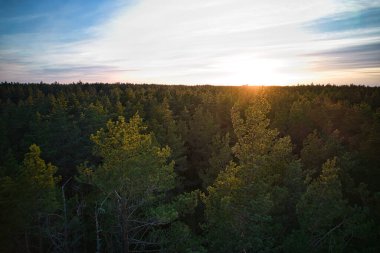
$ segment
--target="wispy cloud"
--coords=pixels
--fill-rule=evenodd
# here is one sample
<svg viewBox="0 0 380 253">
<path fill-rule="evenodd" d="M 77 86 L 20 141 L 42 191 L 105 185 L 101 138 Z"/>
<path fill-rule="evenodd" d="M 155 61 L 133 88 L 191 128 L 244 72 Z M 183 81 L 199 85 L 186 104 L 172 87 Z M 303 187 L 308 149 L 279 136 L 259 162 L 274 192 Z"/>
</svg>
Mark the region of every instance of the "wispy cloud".
<svg viewBox="0 0 380 253">
<path fill-rule="evenodd" d="M 112 7 L 108 7 L 107 15 L 94 22 L 85 22 L 74 31 L 57 32 L 58 28 L 65 31 L 79 20 L 60 25 L 55 24 L 53 30 L 45 29 L 29 33 L 25 31 L 12 34 L 0 34 L 1 39 L 7 43 L 0 42 L 0 76 L 8 80 L 34 81 L 38 80 L 68 82 L 76 81 L 80 79 L 84 81 L 121 81 L 195 84 L 200 83 L 223 84 L 287 84 L 325 81 L 327 77 L 337 83 L 349 83 L 360 78 L 361 83 L 380 83 L 377 73 L 379 65 L 376 57 L 378 53 L 380 7 L 368 1 L 353 1 L 323 0 L 306 2 L 302 0 L 284 1 L 274 0 L 262 1 L 240 0 L 142 0 L 125 3 L 120 2 Z M 92 18 L 103 13 L 102 8 L 97 8 L 89 14 Z"/>
<path fill-rule="evenodd" d="M 75 74 L 87 73 L 92 74 L 101 73 L 120 72 L 139 71 L 136 69 L 125 69 L 113 68 L 106 65 L 102 66 L 102 65 L 98 66 L 66 66 L 52 67 L 48 67 L 37 70 L 36 71 L 41 74 L 70 74 L 77 73 Z"/>
<path fill-rule="evenodd" d="M 309 58 L 309 64 L 312 70 L 321 73 L 323 76 L 322 80 L 328 80 L 333 81 L 346 80 L 346 83 L 355 81 L 361 83 L 376 85 L 380 84 L 380 16 L 380 4 L 375 1 L 348 1 L 342 11 L 305 23 L 304 27 L 320 37 L 314 42 L 316 43 L 329 45 L 326 47 L 316 47 L 312 52 L 308 52 L 305 57 Z"/>
<path fill-rule="evenodd" d="M 336 69 L 347 69 L 370 68 L 380 68 L 380 41 L 379 43 L 375 43 L 353 46 L 331 50 L 326 51 L 322 52 L 314 53 L 314 56 L 322 57 L 328 60 L 324 62 L 323 69 L 329 69 L 333 68 Z"/>
<path fill-rule="evenodd" d="M 362 9 L 349 11 L 338 13 L 325 17 L 315 20 L 309 24 L 309 27 L 317 32 L 341 32 L 349 30 L 360 30 L 372 28 L 380 28 L 380 7 L 373 7 L 375 8 Z M 378 35 L 380 34 L 380 30 L 376 30 L 379 32 Z"/>
</svg>

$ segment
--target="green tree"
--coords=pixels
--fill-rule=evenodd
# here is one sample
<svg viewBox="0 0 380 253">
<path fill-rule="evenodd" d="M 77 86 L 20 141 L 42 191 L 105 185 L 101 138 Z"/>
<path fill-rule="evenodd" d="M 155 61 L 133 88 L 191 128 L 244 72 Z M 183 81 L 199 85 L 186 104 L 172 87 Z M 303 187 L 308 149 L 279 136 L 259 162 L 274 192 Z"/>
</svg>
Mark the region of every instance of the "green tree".
<svg viewBox="0 0 380 253">
<path fill-rule="evenodd" d="M 305 138 L 303 142 L 303 147 L 300 153 L 301 162 L 304 170 L 309 180 L 313 179 L 319 176 L 322 166 L 326 160 L 331 159 L 335 156 L 343 156 L 343 150 L 341 146 L 341 139 L 339 135 L 339 131 L 337 130 L 334 131 L 326 137 L 324 138 L 321 137 L 315 129 L 314 131 Z"/>
<path fill-rule="evenodd" d="M 41 153 L 40 148 L 34 144 L 29 147 L 29 151 L 25 156 L 24 160 L 20 168 L 20 174 L 15 178 L 5 177 L 1 179 L 1 188 L 0 193 L 2 201 L 1 200 L 2 224 L 6 224 L 10 230 L 4 236 L 10 241 L 6 241 L 1 245 L 6 248 L 16 247 L 16 249 L 30 252 L 33 247 L 43 250 L 44 246 L 43 240 L 47 238 L 45 227 L 45 221 L 49 214 L 53 213 L 57 207 L 56 194 L 56 183 L 58 179 L 54 175 L 58 169 L 55 166 L 48 164 L 40 157 Z M 23 235 L 25 244 L 17 245 L 16 240 Z M 36 241 L 39 243 L 34 243 Z"/>
<path fill-rule="evenodd" d="M 24 199 L 21 205 L 25 205 L 22 209 L 27 210 L 26 215 L 30 223 L 29 225 L 30 231 L 28 232 L 32 234 L 31 243 L 33 240 L 33 236 L 39 240 L 42 240 L 41 237 L 48 237 L 45 224 L 45 220 L 57 209 L 56 190 L 56 183 L 59 179 L 54 176 L 58 168 L 49 163 L 48 164 L 40 157 L 41 151 L 37 145 L 33 144 L 29 147 L 29 151 L 25 156 L 23 163 L 23 169 L 21 173 L 20 183 L 25 190 L 23 194 L 22 193 Z M 45 247 L 40 243 L 39 247 L 43 249 Z M 28 230 L 25 232 L 27 237 Z"/>
<path fill-rule="evenodd" d="M 351 207 L 343 197 L 342 186 L 339 176 L 339 169 L 336 165 L 336 158 L 324 162 L 322 167 L 322 171 L 320 176 L 309 184 L 306 191 L 297 205 L 297 214 L 300 226 L 300 230 L 295 230 L 287 239 L 285 243 L 285 250 L 288 252 L 346 252 L 350 251 L 355 252 L 371 252 L 371 248 L 354 249 L 349 246 L 351 241 L 362 240 L 367 240 L 366 236 L 375 235 L 372 231 L 372 223 L 367 219 L 365 210 L 356 206 Z"/>
<path fill-rule="evenodd" d="M 209 160 L 213 151 L 212 146 L 213 137 L 217 134 L 218 130 L 214 117 L 207 108 L 205 108 L 199 105 L 191 116 L 191 119 L 189 119 L 189 130 L 186 138 L 188 150 L 188 161 L 189 169 L 186 173 L 187 180 L 189 179 L 190 188 L 199 187 L 203 184 L 200 179 L 200 174 L 205 171 L 210 167 Z"/>
<path fill-rule="evenodd" d="M 150 128 L 152 129 L 157 140 L 161 145 L 166 145 L 170 147 L 172 151 L 170 157 L 170 159 L 175 161 L 175 171 L 178 173 L 183 173 L 187 168 L 185 151 L 184 142 L 182 138 L 182 134 L 180 133 L 177 121 L 174 118 L 172 110 L 170 108 L 168 100 L 164 99 L 162 103 L 155 105 L 154 108 L 150 108 L 153 110 L 149 123 Z"/>
<path fill-rule="evenodd" d="M 226 168 L 226 167 L 232 158 L 232 153 L 230 145 L 230 138 L 228 133 L 223 137 L 220 136 L 220 134 L 216 134 L 213 138 L 211 145 L 211 155 L 208 161 L 209 167 L 201 169 L 199 172 L 199 175 L 202 180 L 202 184 L 204 189 L 211 185 L 215 180 L 220 172 L 221 171 Z"/>
<path fill-rule="evenodd" d="M 175 220 L 179 217 L 178 201 L 170 201 L 167 195 L 175 186 L 175 174 L 173 169 L 174 163 L 168 161 L 170 151 L 169 147 L 161 148 L 153 142 L 153 133 L 145 133 L 146 129 L 141 119 L 136 113 L 127 123 L 122 116 L 115 122 L 109 120 L 105 129 L 101 129 L 91 138 L 95 144 L 94 153 L 102 158 L 102 164 L 94 169 L 82 168 L 81 173 L 81 179 L 93 185 L 99 190 L 95 202 L 94 213 L 97 235 L 97 252 L 101 251 L 104 247 L 103 241 L 111 239 L 112 243 L 106 246 L 110 249 L 118 244 L 122 252 L 133 250 L 158 249 L 159 242 L 150 232 Z M 115 226 L 119 228 L 117 232 L 112 230 Z"/>
<path fill-rule="evenodd" d="M 298 162 L 294 160 L 292 153 L 292 146 L 289 137 L 279 138 L 277 130 L 269 129 L 269 121 L 266 116 L 270 108 L 268 102 L 262 98 L 256 98 L 245 111 L 243 119 L 240 114 L 239 107 L 235 106 L 232 111 L 232 120 L 236 136 L 238 141 L 233 148 L 233 152 L 240 162 L 238 166 L 232 163 L 220 174 L 214 184 L 208 188 L 209 195 L 203 197 L 206 207 L 206 228 L 212 252 L 246 252 L 250 251 L 267 252 L 273 251 L 279 243 L 281 235 L 281 227 L 287 224 L 287 220 L 273 218 L 274 214 L 283 218 L 289 210 L 288 203 L 295 205 L 288 196 L 296 195 L 302 185 L 300 167 Z"/>
</svg>

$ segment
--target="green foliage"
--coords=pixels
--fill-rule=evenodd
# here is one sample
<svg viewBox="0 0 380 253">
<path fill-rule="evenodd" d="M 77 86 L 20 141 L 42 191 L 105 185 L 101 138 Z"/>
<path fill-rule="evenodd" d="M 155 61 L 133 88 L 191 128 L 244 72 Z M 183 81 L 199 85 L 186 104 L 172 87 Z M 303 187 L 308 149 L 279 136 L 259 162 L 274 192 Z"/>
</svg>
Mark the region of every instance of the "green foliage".
<svg viewBox="0 0 380 253">
<path fill-rule="evenodd" d="M 0 251 L 5 252 L 11 252 L 17 249 L 16 242 L 15 244 L 14 238 L 20 235 L 25 228 L 28 221 L 24 215 L 24 210 L 18 207 L 23 199 L 19 196 L 20 186 L 12 178 L 8 177 L 2 177 L 0 180 L 0 222 L 3 227 L 8 229 L 2 229 L 0 232 Z"/>
<path fill-rule="evenodd" d="M 380 96 L 379 87 L 318 85 L 283 87 L 235 87 L 111 84 L 89 84 L 81 83 L 68 85 L 0 83 L 0 222 L 3 228 L 0 234 L 0 252 L 120 252 L 125 251 L 194 252 L 380 252 L 380 224 L 379 170 Z"/>
<path fill-rule="evenodd" d="M 248 184 L 245 180 L 240 177 L 243 168 L 231 164 L 226 170 L 220 174 L 214 185 L 208 188 L 209 195 L 204 197 L 207 221 L 206 227 L 208 232 L 208 237 L 211 252 L 230 252 L 235 250 L 239 251 L 270 251 L 273 245 L 274 238 L 271 233 L 274 233 L 270 211 L 273 206 L 273 202 L 264 183 L 258 182 Z"/>
<path fill-rule="evenodd" d="M 46 164 L 44 160 L 40 158 L 41 151 L 37 145 L 34 144 L 29 147 L 29 152 L 26 154 L 18 176 L 13 179 L 9 177 L 4 177 L 0 179 L 1 183 L 0 194 L 1 198 L 1 224 L 3 224 L 9 229 L 1 233 L 2 242 L 1 244 L 5 251 L 11 251 L 18 246 L 13 244 L 13 238 L 18 237 L 24 234 L 25 240 L 32 245 L 32 238 L 43 238 L 48 236 L 43 232 L 43 227 L 42 220 L 57 209 L 56 194 L 56 183 L 60 179 L 54 176 L 57 168 L 50 164 Z M 30 246 L 26 246 L 25 250 L 29 250 Z"/>
<path fill-rule="evenodd" d="M 217 177 L 220 172 L 225 168 L 232 159 L 232 155 L 230 146 L 230 138 L 228 133 L 226 136 L 222 137 L 218 134 L 214 136 L 211 144 L 211 148 L 212 152 L 210 157 L 208 161 L 209 165 L 208 167 L 203 169 L 199 171 L 199 175 L 202 180 L 203 188 L 207 189 L 207 187 L 211 185 Z"/>
<path fill-rule="evenodd" d="M 207 251 L 202 245 L 202 240 L 192 232 L 190 228 L 181 222 L 173 222 L 168 229 L 156 231 L 153 236 L 157 236 L 161 246 L 160 252 L 164 252 L 173 253 L 179 252 L 190 253 L 206 253 Z"/>
<path fill-rule="evenodd" d="M 297 206 L 297 212 L 299 217 L 300 225 L 313 233 L 313 232 L 330 225 L 339 218 L 342 214 L 347 203 L 342 198 L 341 181 L 340 183 L 338 172 L 339 170 L 336 166 L 336 159 L 329 160 L 323 165 L 322 172 L 319 178 L 311 183 L 308 187 L 300 202 Z"/>
<path fill-rule="evenodd" d="M 86 168 L 82 169 L 81 178 L 101 190 L 95 202 L 103 209 L 97 209 L 97 213 L 116 213 L 120 220 L 111 220 L 109 224 L 103 223 L 97 226 L 111 227 L 117 225 L 121 227 L 119 234 L 120 239 L 123 244 L 122 248 L 139 249 L 145 244 L 153 244 L 139 237 L 148 232 L 151 227 L 164 225 L 178 218 L 178 212 L 173 204 L 166 203 L 166 193 L 175 187 L 174 162 L 167 163 L 171 151 L 168 147 L 160 148 L 153 141 L 152 133 L 145 133 L 146 129 L 140 117 L 136 114 L 127 123 L 122 116 L 116 121 L 109 121 L 105 129 L 101 129 L 90 137 L 95 144 L 94 153 L 102 158 L 102 163 L 93 170 Z M 110 202 L 107 210 L 102 208 L 105 201 Z M 140 233 L 140 228 L 144 228 Z"/>
<path fill-rule="evenodd" d="M 300 153 L 302 164 L 309 180 L 315 178 L 320 174 L 322 165 L 326 160 L 331 159 L 335 156 L 339 155 L 343 157 L 343 151 L 341 145 L 341 141 L 338 130 L 333 131 L 328 137 L 324 139 L 319 136 L 318 132 L 314 129 L 313 133 L 309 134 L 305 139 L 303 143 L 303 147 Z"/>
<path fill-rule="evenodd" d="M 173 187 L 174 183 L 173 163 L 166 162 L 171 153 L 169 147 L 161 148 L 154 145 L 152 141 L 152 135 L 143 133 L 146 129 L 142 122 L 142 120 L 137 114 L 127 123 L 122 116 L 116 122 L 108 121 L 106 129 L 99 130 L 96 134 L 90 137 L 95 144 L 94 153 L 103 159 L 102 165 L 97 168 L 91 176 L 94 183 L 105 192 L 119 191 L 124 194 L 137 199 L 143 196 L 148 199 Z"/>
<path fill-rule="evenodd" d="M 58 169 L 56 167 L 50 164 L 46 164 L 45 161 L 40 158 L 41 153 L 40 148 L 34 144 L 29 147 L 30 152 L 26 154 L 24 160 L 23 164 L 24 170 L 22 171 L 23 175 L 22 176 L 27 184 L 31 187 L 35 188 L 36 191 L 41 192 L 48 192 L 55 188 L 55 180 L 54 175 Z"/>
<path fill-rule="evenodd" d="M 269 121 L 266 117 L 270 107 L 267 101 L 262 98 L 258 98 L 245 110 L 244 119 L 240 115 L 238 107 L 234 107 L 232 111 L 232 120 L 238 143 L 233 147 L 233 152 L 239 160 L 240 166 L 231 163 L 218 177 L 214 184 L 208 188 L 209 195 L 203 197 L 206 207 L 206 225 L 212 252 L 251 251 L 268 252 L 274 250 L 278 242 L 276 236 L 284 222 L 275 223 L 273 214 L 281 214 L 289 197 L 288 193 L 294 191 L 300 188 L 294 185 L 300 183 L 300 171 L 296 172 L 299 167 L 293 157 L 291 144 L 289 137 L 279 138 L 277 131 L 269 128 Z"/>
<path fill-rule="evenodd" d="M 347 252 L 349 248 L 354 253 L 356 251 L 349 246 L 350 240 L 361 240 L 363 231 L 366 235 L 371 235 L 370 231 L 374 228 L 366 215 L 366 211 L 358 207 L 351 207 L 343 197 L 341 182 L 339 176 L 339 169 L 336 165 L 336 158 L 333 159 L 327 161 L 323 165 L 321 175 L 316 179 L 310 183 L 297 206 L 297 214 L 300 226 L 300 230 L 294 232 L 287 240 L 286 247 L 289 252 L 293 252 L 293 248 L 298 249 L 300 251 L 305 250 L 315 252 Z M 360 250 L 370 250 L 368 248 Z"/>
</svg>

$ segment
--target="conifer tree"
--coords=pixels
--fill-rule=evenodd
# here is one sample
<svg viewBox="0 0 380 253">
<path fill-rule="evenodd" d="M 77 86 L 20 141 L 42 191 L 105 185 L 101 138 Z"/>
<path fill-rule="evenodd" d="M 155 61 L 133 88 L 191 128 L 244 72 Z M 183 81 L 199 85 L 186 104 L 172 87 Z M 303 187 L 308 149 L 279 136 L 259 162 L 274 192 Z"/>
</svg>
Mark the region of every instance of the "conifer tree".
<svg viewBox="0 0 380 253">
<path fill-rule="evenodd" d="M 337 166 L 337 157 L 328 160 L 323 164 L 320 176 L 309 184 L 305 192 L 297 205 L 297 215 L 300 226 L 300 230 L 295 230 L 287 239 L 284 244 L 286 252 L 303 252 L 307 251 L 312 252 L 371 252 L 370 248 L 355 249 L 349 246 L 350 241 L 370 240 L 370 237 L 376 236 L 372 231 L 373 225 L 366 215 L 366 210 L 357 206 L 350 206 L 343 196 L 342 185 L 339 174 L 340 169 Z M 363 231 L 368 237 L 363 239 Z"/>
<path fill-rule="evenodd" d="M 287 210 L 288 195 L 299 191 L 300 179 L 300 167 L 291 153 L 292 147 L 289 137 L 279 138 L 277 130 L 269 129 L 269 120 L 265 117 L 269 111 L 269 104 L 264 98 L 257 98 L 250 107 L 245 110 L 244 118 L 240 116 L 239 107 L 235 106 L 232 111 L 232 121 L 238 141 L 232 151 L 239 161 L 239 165 L 231 163 L 218 177 L 214 184 L 208 188 L 209 195 L 203 197 L 206 207 L 206 226 L 212 252 L 257 252 L 267 252 L 272 251 L 280 239 L 281 226 L 287 223 L 283 220 L 274 220 L 273 213 L 281 217 Z"/>
<path fill-rule="evenodd" d="M 141 118 L 136 114 L 127 123 L 123 117 L 119 117 L 117 121 L 109 121 L 105 129 L 101 129 L 90 137 L 95 144 L 94 153 L 102 158 L 102 164 L 93 169 L 82 167 L 81 178 L 96 187 L 98 193 L 95 200 L 94 215 L 96 227 L 97 252 L 104 250 L 104 242 L 106 238 L 111 238 L 112 243 L 106 248 L 120 245 L 120 251 L 127 252 L 134 250 L 156 249 L 160 247 L 159 241 L 153 232 L 163 226 L 168 224 L 177 219 L 184 203 L 192 202 L 193 198 L 180 197 L 176 200 L 169 201 L 167 193 L 175 187 L 175 174 L 173 169 L 174 163 L 168 161 L 171 150 L 167 147 L 161 148 L 154 143 L 152 133 L 147 133 Z M 118 227 L 118 232 L 111 228 Z"/>
</svg>

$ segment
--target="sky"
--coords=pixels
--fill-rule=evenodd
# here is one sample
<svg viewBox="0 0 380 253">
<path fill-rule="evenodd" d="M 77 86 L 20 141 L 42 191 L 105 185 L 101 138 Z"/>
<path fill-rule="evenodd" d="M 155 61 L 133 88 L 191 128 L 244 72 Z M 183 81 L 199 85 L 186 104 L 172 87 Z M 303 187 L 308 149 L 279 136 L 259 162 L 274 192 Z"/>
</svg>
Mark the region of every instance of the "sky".
<svg viewBox="0 0 380 253">
<path fill-rule="evenodd" d="M 342 84 L 380 85 L 380 0 L 267 0 L 263 1 L 249 0 L 57 0 L 0 0 L 0 81 L 62 83 L 81 82 L 111 82 L 178 84 L 247 85 Z"/>
</svg>

